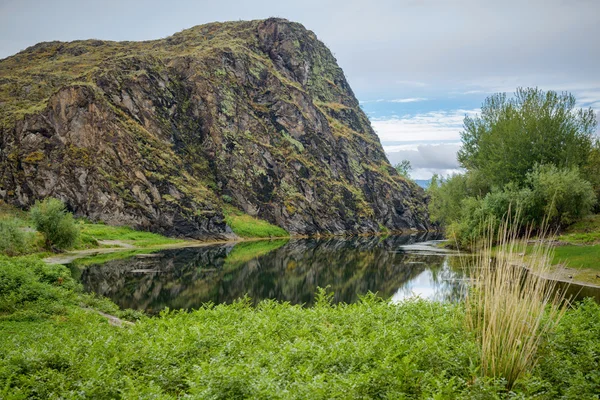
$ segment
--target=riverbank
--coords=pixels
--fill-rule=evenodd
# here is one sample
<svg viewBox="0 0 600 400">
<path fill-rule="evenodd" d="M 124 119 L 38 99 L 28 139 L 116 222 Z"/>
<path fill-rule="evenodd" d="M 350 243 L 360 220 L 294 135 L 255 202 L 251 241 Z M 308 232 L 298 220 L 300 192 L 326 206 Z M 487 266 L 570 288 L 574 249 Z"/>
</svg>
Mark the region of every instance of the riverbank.
<svg viewBox="0 0 600 400">
<path fill-rule="evenodd" d="M 583 282 L 589 285 L 600 286 L 600 214 L 595 214 L 584 218 L 566 229 L 557 237 L 557 241 L 554 245 L 554 255 L 552 263 L 557 273 L 565 280 L 576 282 Z"/>
<path fill-rule="evenodd" d="M 288 239 L 292 236 L 286 231 L 265 221 L 247 215 L 231 206 L 227 207 L 226 218 L 233 231 L 230 239 L 220 240 L 197 240 L 166 237 L 152 232 L 141 231 L 125 226 L 113 226 L 100 223 L 93 223 L 84 219 L 76 219 L 76 226 L 79 233 L 74 245 L 68 251 L 61 253 L 52 253 L 46 249 L 43 236 L 35 230 L 27 212 L 4 203 L 0 202 L 0 219 L 11 220 L 24 235 L 24 243 L 18 250 L 11 255 L 23 256 L 28 255 L 43 259 L 50 263 L 66 264 L 80 258 L 105 255 L 108 260 L 113 253 L 118 258 L 127 253 L 136 254 L 149 253 L 166 249 L 186 247 L 197 247 L 257 240 Z"/>
<path fill-rule="evenodd" d="M 502 379 L 482 378 L 478 372 L 479 356 L 474 339 L 465 328 L 463 303 L 451 304 L 412 299 L 395 305 L 370 294 L 355 304 L 330 304 L 331 295 L 321 291 L 314 307 L 309 308 L 265 300 L 254 308 L 247 299 L 228 305 L 206 305 L 192 312 L 164 312 L 152 318 L 130 310 L 120 310 L 111 302 L 83 293 L 64 266 L 46 264 L 34 257 L 1 257 L 0 272 L 0 398 L 175 398 L 185 396 L 204 398 L 404 398 L 503 398 L 507 396 Z M 540 348 L 540 362 L 518 381 L 512 391 L 516 396 L 548 398 L 594 398 L 597 394 L 600 366 L 597 343 L 600 332 L 600 306 L 589 301 L 569 311 Z M 136 323 L 112 325 L 102 313 Z"/>
</svg>

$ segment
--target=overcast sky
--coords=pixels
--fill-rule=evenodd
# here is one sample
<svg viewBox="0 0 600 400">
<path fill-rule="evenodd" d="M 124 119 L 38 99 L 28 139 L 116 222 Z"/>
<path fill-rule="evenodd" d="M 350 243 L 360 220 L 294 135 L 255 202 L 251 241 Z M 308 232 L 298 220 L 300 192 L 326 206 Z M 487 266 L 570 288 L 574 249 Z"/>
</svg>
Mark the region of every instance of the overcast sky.
<svg viewBox="0 0 600 400">
<path fill-rule="evenodd" d="M 232 0 L 204 1 L 109 0 L 97 1 L 73 0 L 0 0 L 0 59 L 41 41 L 86 39 L 141 40 L 161 38 L 195 25 L 216 21 L 265 18 L 275 16 L 299 22 L 314 32 L 333 52 L 380 137 L 392 163 L 408 158 L 414 166 L 413 178 L 429 178 L 432 173 L 450 173 L 459 167 L 454 156 L 460 144 L 459 135 L 464 115 L 476 113 L 487 95 L 500 91 L 513 92 L 517 86 L 538 86 L 545 89 L 573 92 L 582 107 L 591 107 L 600 113 L 600 0 L 369 0 L 236 1 Z"/>
</svg>

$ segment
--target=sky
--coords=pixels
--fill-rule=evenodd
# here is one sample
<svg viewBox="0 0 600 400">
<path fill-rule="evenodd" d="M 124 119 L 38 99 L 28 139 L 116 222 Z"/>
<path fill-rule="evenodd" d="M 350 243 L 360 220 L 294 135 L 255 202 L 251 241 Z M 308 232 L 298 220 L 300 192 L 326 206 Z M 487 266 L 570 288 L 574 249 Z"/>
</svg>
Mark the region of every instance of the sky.
<svg viewBox="0 0 600 400">
<path fill-rule="evenodd" d="M 278 0 L 159 1 L 155 0 L 52 0 L 0 0 L 0 59 L 42 41 L 87 39 L 122 40 L 145 40 L 162 38 L 192 26 L 215 21 L 261 19 L 275 16 L 299 22 L 312 31 L 331 49 L 379 137 L 392 165 L 407 158 L 413 166 L 412 178 L 427 179 L 434 173 L 445 175 L 461 171 L 456 159 L 464 116 L 477 114 L 484 99 L 495 92 L 513 93 L 517 87 L 539 87 L 545 90 L 568 91 L 576 95 L 579 107 L 590 107 L 600 114 L 600 0 L 348 0 L 339 1 L 315 0 L 290 1 Z"/>
</svg>

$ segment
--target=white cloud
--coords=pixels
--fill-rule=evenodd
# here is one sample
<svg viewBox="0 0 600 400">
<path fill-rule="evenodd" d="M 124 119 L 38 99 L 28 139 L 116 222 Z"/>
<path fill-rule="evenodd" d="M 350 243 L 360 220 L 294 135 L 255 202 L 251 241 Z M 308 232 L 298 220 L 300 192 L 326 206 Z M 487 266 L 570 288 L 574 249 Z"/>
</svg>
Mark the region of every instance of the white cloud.
<svg viewBox="0 0 600 400">
<path fill-rule="evenodd" d="M 419 114 L 400 117 L 385 118 L 373 118 L 372 124 L 379 137 L 382 142 L 392 142 L 435 141 L 460 140 L 460 132 L 462 128 L 465 115 L 473 115 L 480 111 L 479 109 L 469 110 L 464 110 L 443 111 L 442 110 Z"/>
<path fill-rule="evenodd" d="M 439 143 L 435 144 L 412 144 L 392 146 L 388 146 L 384 148 L 391 164 L 394 165 L 404 160 L 409 160 L 413 169 L 410 175 L 415 179 L 429 179 L 434 173 L 445 176 L 454 173 L 458 173 L 462 171 L 456 158 L 456 154 L 461 147 L 461 143 Z"/>
<path fill-rule="evenodd" d="M 384 146 L 388 158 L 393 165 L 405 159 L 410 161 L 413 168 L 411 175 L 414 179 L 429 179 L 434 174 L 446 176 L 451 174 L 464 172 L 456 159 L 456 155 L 461 146 L 460 141 L 460 133 L 463 128 L 463 122 L 465 115 L 473 116 L 481 110 L 479 109 L 466 110 L 462 109 L 447 111 L 435 111 L 413 115 L 405 115 L 401 117 L 373 118 L 372 124 Z"/>
<path fill-rule="evenodd" d="M 401 86 L 416 87 L 424 87 L 428 86 L 428 84 L 424 82 L 419 81 L 401 80 L 396 80 L 395 82 L 396 84 Z"/>
<path fill-rule="evenodd" d="M 559 92 L 571 92 L 575 97 L 577 102 L 576 106 L 585 108 L 590 107 L 594 109 L 600 109 L 600 81 L 596 80 L 576 81 L 570 81 L 560 77 L 547 75 L 545 76 L 526 76 L 512 77 L 508 76 L 500 77 L 490 77 L 474 81 L 462 82 L 467 87 L 474 87 L 478 89 L 461 92 L 458 94 L 495 93 L 506 93 L 511 97 L 518 87 L 538 87 L 543 90 L 551 90 Z"/>
<path fill-rule="evenodd" d="M 426 98 L 399 98 L 401 99 L 397 99 L 389 100 L 389 102 L 394 103 L 408 103 L 425 101 L 428 99 Z"/>
<path fill-rule="evenodd" d="M 365 100 L 361 100 L 360 102 L 361 104 L 374 103 L 383 103 L 381 102 L 390 103 L 406 103 L 419 102 L 428 100 L 427 98 L 417 97 L 413 98 L 402 98 L 387 100 L 387 99 Z"/>
</svg>

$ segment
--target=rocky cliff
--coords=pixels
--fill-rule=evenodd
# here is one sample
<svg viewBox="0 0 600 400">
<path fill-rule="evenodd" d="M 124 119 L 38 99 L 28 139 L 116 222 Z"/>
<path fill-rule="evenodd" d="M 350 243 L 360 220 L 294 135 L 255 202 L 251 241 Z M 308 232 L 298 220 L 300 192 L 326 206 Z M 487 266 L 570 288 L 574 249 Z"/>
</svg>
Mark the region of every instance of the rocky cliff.
<svg viewBox="0 0 600 400">
<path fill-rule="evenodd" d="M 298 234 L 377 232 L 384 228 L 394 231 L 429 228 L 423 190 L 401 178 L 387 161 L 379 141 L 330 51 L 304 26 L 277 18 L 259 21 L 215 23 L 190 28 L 165 39 L 143 42 L 110 42 L 97 40 L 41 43 L 0 62 L 0 199 L 25 208 L 38 199 L 51 196 L 64 200 L 76 215 L 113 224 L 125 224 L 170 235 L 202 238 L 227 236 L 231 233 L 223 219 L 223 206 L 228 204 Z"/>
</svg>

